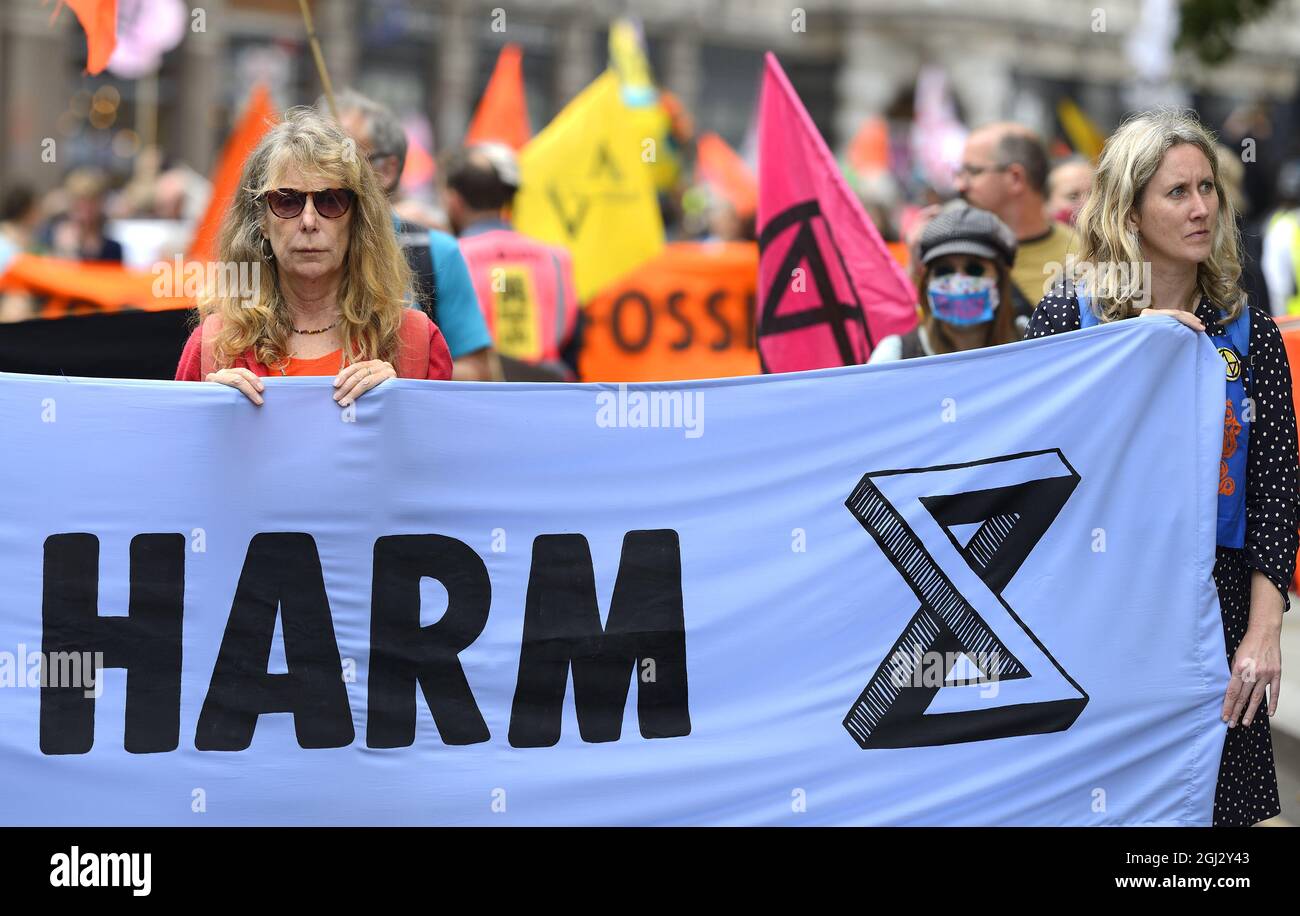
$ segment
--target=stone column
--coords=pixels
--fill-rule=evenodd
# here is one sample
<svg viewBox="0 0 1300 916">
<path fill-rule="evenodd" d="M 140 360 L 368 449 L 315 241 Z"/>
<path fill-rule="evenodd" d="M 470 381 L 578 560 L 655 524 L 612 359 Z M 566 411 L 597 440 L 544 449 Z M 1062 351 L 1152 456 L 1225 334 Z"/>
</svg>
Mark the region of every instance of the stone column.
<svg viewBox="0 0 1300 916">
<path fill-rule="evenodd" d="M 358 74 L 358 64 L 360 53 L 358 30 L 360 19 L 357 0 L 316 0 L 313 13 L 313 20 L 331 82 L 336 91 L 346 87 L 354 87 Z M 317 72 L 309 47 L 305 52 L 310 60 L 309 70 L 315 76 Z M 314 82 L 319 94 L 323 89 L 318 76 Z"/>
<path fill-rule="evenodd" d="M 463 138 L 476 101 L 473 96 L 478 53 L 478 37 L 481 31 L 490 28 L 491 11 L 487 9 L 473 9 L 463 0 L 454 0 L 443 5 L 436 42 L 436 50 L 429 73 L 430 83 L 428 97 L 434 101 L 434 117 L 435 143 L 438 150 L 446 149 L 460 143 Z"/>
<path fill-rule="evenodd" d="M 35 3 L 5 4 L 0 13 L 0 41 L 4 42 L 0 56 L 0 122 L 5 128 L 4 142 L 0 146 L 0 181 L 6 185 L 24 181 L 41 193 L 57 185 L 68 168 L 69 145 L 57 128 L 58 117 L 66 110 L 77 83 L 72 57 L 77 52 L 72 37 L 75 18 L 69 9 L 62 10 L 55 28 L 49 25 L 50 10 Z M 48 147 L 47 140 L 53 140 L 54 162 L 43 161 L 42 152 Z"/>
<path fill-rule="evenodd" d="M 556 50 L 556 74 L 554 108 L 558 111 L 591 82 L 595 79 L 606 63 L 604 58 L 597 59 L 595 31 L 588 25 L 589 17 L 574 17 L 557 21 Z"/>
<path fill-rule="evenodd" d="M 203 32 L 193 32 L 193 18 L 189 19 L 179 50 L 181 56 L 177 96 L 178 103 L 173 110 L 172 124 L 167 132 L 169 151 L 200 174 L 206 175 L 210 173 L 216 154 L 216 144 L 222 126 L 217 120 L 222 103 L 221 86 L 226 73 L 226 0 L 192 0 L 191 7 L 201 5 L 204 11 Z"/>
<path fill-rule="evenodd" d="M 838 102 L 835 114 L 835 131 L 845 144 L 850 142 L 866 118 L 883 114 L 901 90 L 913 83 L 920 65 L 919 52 L 897 36 L 885 33 L 867 17 L 853 17 L 847 22 L 843 38 L 842 64 L 836 82 Z"/>
<path fill-rule="evenodd" d="M 954 43 L 947 48 L 941 59 L 948 75 L 950 88 L 961 104 L 967 126 L 973 128 L 1008 117 L 1013 88 L 1011 75 L 1012 49 L 1002 47 L 992 35 L 980 35 L 960 44 Z"/>
<path fill-rule="evenodd" d="M 654 74 L 659 84 L 677 96 L 687 112 L 695 114 L 700 91 L 701 57 L 701 43 L 696 33 L 678 32 L 669 41 L 666 48 L 664 72 Z"/>
</svg>

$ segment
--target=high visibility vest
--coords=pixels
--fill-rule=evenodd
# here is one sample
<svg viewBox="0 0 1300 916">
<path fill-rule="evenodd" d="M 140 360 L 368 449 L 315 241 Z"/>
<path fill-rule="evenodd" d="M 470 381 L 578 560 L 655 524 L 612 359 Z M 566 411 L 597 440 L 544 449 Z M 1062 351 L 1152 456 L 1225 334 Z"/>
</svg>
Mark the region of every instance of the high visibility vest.
<svg viewBox="0 0 1300 916">
<path fill-rule="evenodd" d="M 516 232 L 503 223 L 493 223 L 483 228 L 472 227 L 458 239 L 480 304 L 497 350 L 504 355 L 531 364 L 556 362 L 575 331 L 578 311 L 571 256 L 565 249 L 547 244 Z"/>
<path fill-rule="evenodd" d="M 1223 449 L 1221 454 L 1217 517 L 1217 545 L 1241 549 L 1244 545 L 1246 473 L 1252 411 L 1247 410 L 1247 380 L 1253 381 L 1248 359 L 1249 351 L 1250 316 L 1248 307 L 1243 307 L 1240 315 L 1231 322 L 1226 322 L 1226 315 L 1220 314 L 1220 334 L 1208 335 L 1224 361 L 1226 382 Z M 1078 295 L 1081 327 L 1086 328 L 1099 324 L 1099 318 L 1093 312 L 1090 297 L 1080 291 Z"/>
<path fill-rule="evenodd" d="M 1287 300 L 1287 315 L 1300 315 L 1300 215 L 1295 211 L 1287 210 L 1274 213 L 1269 222 L 1270 230 L 1281 222 L 1285 221 L 1291 224 L 1292 229 L 1290 261 L 1293 275 L 1293 288 L 1291 296 Z"/>
</svg>

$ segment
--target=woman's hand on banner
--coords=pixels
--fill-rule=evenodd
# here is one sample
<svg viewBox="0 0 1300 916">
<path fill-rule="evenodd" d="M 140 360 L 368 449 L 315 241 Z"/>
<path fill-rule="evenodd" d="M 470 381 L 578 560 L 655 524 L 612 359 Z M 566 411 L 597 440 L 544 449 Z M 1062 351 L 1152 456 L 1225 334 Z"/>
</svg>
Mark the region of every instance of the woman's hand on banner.
<svg viewBox="0 0 1300 916">
<path fill-rule="evenodd" d="M 1146 308 L 1139 313 L 1139 317 L 1144 318 L 1163 315 L 1172 317 L 1186 326 L 1199 333 L 1205 330 L 1203 323 L 1192 312 L 1179 309 L 1168 309 Z"/>
<path fill-rule="evenodd" d="M 206 375 L 205 381 L 223 384 L 237 389 L 244 393 L 253 404 L 260 406 L 263 402 L 262 393 L 265 387 L 258 376 L 248 369 L 240 367 L 223 369 Z"/>
<path fill-rule="evenodd" d="M 396 371 L 390 363 L 379 360 L 367 360 L 347 366 L 339 373 L 334 383 L 335 390 L 334 400 L 344 407 L 348 406 L 364 393 L 379 385 L 385 380 L 398 377 Z"/>
</svg>

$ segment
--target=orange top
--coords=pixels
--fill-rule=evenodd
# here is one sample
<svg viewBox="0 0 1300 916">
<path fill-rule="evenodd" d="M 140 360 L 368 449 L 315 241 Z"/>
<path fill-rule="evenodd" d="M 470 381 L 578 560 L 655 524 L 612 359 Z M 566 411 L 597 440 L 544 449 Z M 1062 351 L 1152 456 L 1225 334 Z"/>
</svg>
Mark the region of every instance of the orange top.
<svg viewBox="0 0 1300 916">
<path fill-rule="evenodd" d="M 451 379 L 452 360 L 441 331 L 419 308 L 406 308 L 399 329 L 399 346 L 394 367 L 399 378 L 438 380 Z M 177 381 L 201 381 L 216 368 L 213 347 L 221 326 L 221 317 L 211 313 L 192 331 L 179 360 L 175 377 Z M 245 368 L 260 377 L 276 376 L 280 371 L 260 363 L 251 348 L 233 360 L 231 367 Z M 333 373 L 342 353 L 336 355 L 326 374 Z"/>
<path fill-rule="evenodd" d="M 283 375 L 288 376 L 333 376 L 342 370 L 342 352 L 341 348 L 319 357 L 307 359 L 289 358 L 287 362 L 283 367 Z M 278 373 L 281 367 L 276 367 L 274 371 Z"/>
</svg>

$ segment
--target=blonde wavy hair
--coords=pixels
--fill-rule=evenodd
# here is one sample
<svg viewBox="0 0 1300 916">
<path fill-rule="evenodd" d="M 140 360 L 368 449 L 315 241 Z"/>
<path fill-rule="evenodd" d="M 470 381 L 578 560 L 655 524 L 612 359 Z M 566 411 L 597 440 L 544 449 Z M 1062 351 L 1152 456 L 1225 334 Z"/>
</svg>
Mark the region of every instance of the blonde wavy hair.
<svg viewBox="0 0 1300 916">
<path fill-rule="evenodd" d="M 1077 218 L 1076 229 L 1080 237 L 1079 262 L 1090 265 L 1138 264 L 1144 262 L 1138 237 L 1129 231 L 1127 219 L 1141 203 L 1142 197 L 1168 150 L 1187 143 L 1199 149 L 1209 162 L 1219 203 L 1210 256 L 1197 266 L 1197 288 L 1231 320 L 1237 318 L 1244 306 L 1244 293 L 1240 285 L 1240 240 L 1233 202 L 1225 187 L 1213 136 L 1191 111 L 1159 109 L 1130 116 L 1106 142 L 1095 176 L 1092 192 Z M 1142 297 L 1140 270 L 1108 291 L 1111 295 L 1093 295 L 1093 306 L 1103 323 L 1131 317 L 1134 302 Z"/>
<path fill-rule="evenodd" d="M 287 110 L 283 121 L 270 129 L 245 162 L 239 186 L 220 230 L 218 259 L 225 263 L 252 263 L 260 272 L 257 300 L 248 302 L 234 289 L 207 290 L 199 299 L 198 319 L 219 314 L 222 325 L 213 340 L 214 364 L 226 368 L 251 348 L 260 363 L 273 367 L 288 359 L 292 317 L 279 285 L 279 272 L 263 230 L 264 220 L 271 219 L 264 195 L 279 185 L 290 164 L 296 165 L 307 181 L 325 187 L 346 187 L 354 192 L 347 252 L 338 296 L 343 350 L 352 363 L 375 358 L 394 363 L 407 296 L 412 284 L 411 272 L 395 235 L 387 198 L 367 160 L 338 124 L 307 107 Z"/>
</svg>

